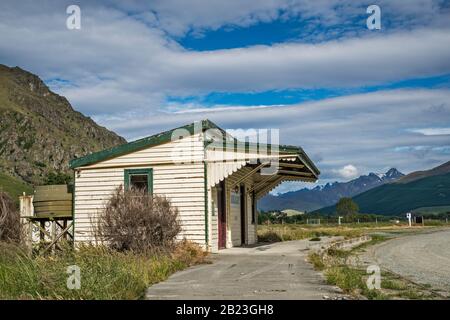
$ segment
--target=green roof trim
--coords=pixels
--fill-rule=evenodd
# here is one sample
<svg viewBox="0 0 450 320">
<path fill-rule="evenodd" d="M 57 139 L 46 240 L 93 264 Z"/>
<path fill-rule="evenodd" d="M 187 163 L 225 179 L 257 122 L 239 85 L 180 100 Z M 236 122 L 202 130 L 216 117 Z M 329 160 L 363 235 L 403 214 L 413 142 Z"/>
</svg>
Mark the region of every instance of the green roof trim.
<svg viewBox="0 0 450 320">
<path fill-rule="evenodd" d="M 190 124 L 167 131 L 163 132 L 144 138 L 131 142 L 97 152 L 87 155 L 83 157 L 74 159 L 69 162 L 69 167 L 73 169 L 84 166 L 89 165 L 102 161 L 150 147 L 170 142 L 172 137 L 172 133 L 176 130 L 184 129 L 188 131 L 192 134 L 194 134 L 194 130 L 198 124 L 198 121 Z M 202 131 L 214 128 L 223 131 L 223 130 L 209 120 L 202 120 L 201 125 Z"/>
<path fill-rule="evenodd" d="M 93 164 L 133 152 L 154 146 L 166 143 L 171 141 L 173 132 L 182 129 L 186 130 L 192 135 L 199 124 L 201 127 L 201 131 L 203 132 L 210 129 L 217 129 L 226 135 L 226 131 L 217 126 L 217 125 L 210 120 L 206 119 L 193 123 L 144 138 L 101 151 L 90 154 L 83 157 L 74 159 L 70 161 L 69 166 L 72 169 Z M 320 172 L 301 147 L 287 145 L 278 145 L 278 152 L 282 153 L 297 154 L 299 157 L 317 178 Z M 258 151 L 261 147 L 270 152 L 272 148 L 272 144 L 260 144 L 248 142 L 240 142 L 235 137 L 233 143 L 236 150 L 244 145 L 245 151 Z M 205 148 L 210 147 L 222 147 L 227 146 L 226 142 L 217 142 L 205 141 Z"/>
</svg>

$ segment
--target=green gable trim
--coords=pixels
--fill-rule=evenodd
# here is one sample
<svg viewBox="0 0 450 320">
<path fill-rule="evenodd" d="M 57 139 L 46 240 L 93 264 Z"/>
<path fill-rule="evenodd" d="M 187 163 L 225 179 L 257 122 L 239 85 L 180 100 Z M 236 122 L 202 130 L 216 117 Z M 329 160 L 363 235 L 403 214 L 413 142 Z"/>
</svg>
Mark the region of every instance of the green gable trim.
<svg viewBox="0 0 450 320">
<path fill-rule="evenodd" d="M 118 156 L 137 151 L 150 147 L 166 143 L 171 141 L 173 132 L 182 129 L 187 130 L 192 135 L 198 123 L 193 123 L 167 131 L 141 139 L 98 152 L 79 158 L 71 160 L 68 166 L 73 169 L 76 168 L 89 165 L 110 159 Z M 202 120 L 200 125 L 202 131 L 214 128 L 223 131 L 219 127 L 209 120 Z"/>
<path fill-rule="evenodd" d="M 143 174 L 147 175 L 147 189 L 149 194 L 153 194 L 153 169 L 151 168 L 146 168 L 144 169 L 125 169 L 124 172 L 124 184 L 125 190 L 128 190 L 130 185 L 130 177 L 133 175 L 143 175 Z"/>
</svg>

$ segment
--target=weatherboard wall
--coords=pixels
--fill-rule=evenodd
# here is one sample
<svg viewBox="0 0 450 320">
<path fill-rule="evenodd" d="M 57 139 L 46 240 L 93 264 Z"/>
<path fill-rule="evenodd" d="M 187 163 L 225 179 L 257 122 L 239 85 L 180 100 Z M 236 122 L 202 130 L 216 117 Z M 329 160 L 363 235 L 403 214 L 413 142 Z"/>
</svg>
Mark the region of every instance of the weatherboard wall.
<svg viewBox="0 0 450 320">
<path fill-rule="evenodd" d="M 183 227 L 178 239 L 188 239 L 204 245 L 206 237 L 205 232 L 205 175 L 203 159 L 204 153 L 202 134 L 190 136 L 178 141 L 170 142 L 124 155 L 87 166 L 76 169 L 75 180 L 74 210 L 75 232 L 75 243 L 95 241 L 94 230 L 98 216 L 113 193 L 117 188 L 124 184 L 124 169 L 153 168 L 153 193 L 166 196 L 179 211 L 179 218 Z"/>
</svg>

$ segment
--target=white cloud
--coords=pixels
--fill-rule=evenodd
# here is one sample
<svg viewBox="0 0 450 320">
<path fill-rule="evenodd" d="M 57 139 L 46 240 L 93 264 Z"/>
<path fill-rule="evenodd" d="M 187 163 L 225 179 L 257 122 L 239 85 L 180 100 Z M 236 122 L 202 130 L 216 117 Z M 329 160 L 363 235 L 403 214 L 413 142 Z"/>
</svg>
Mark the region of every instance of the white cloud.
<svg viewBox="0 0 450 320">
<path fill-rule="evenodd" d="M 354 166 L 350 164 L 349 164 L 335 171 L 343 178 L 346 179 L 352 179 L 358 177 L 359 171 L 358 173 L 358 169 Z"/>
<path fill-rule="evenodd" d="M 337 1 L 221 1 L 191 2 L 181 1 L 148 1 L 146 7 L 142 7 L 143 1 L 124 2 L 112 1 L 113 7 L 106 7 L 98 2 L 81 2 L 82 16 L 82 30 L 70 31 L 65 28 L 65 7 L 56 1 L 0 1 L 0 63 L 18 65 L 46 79 L 63 79 L 69 82 L 56 82 L 59 93 L 67 96 L 74 107 L 129 139 L 145 136 L 202 118 L 210 118 L 224 128 L 281 128 L 281 143 L 301 145 L 318 164 L 324 179 L 342 178 L 332 171 L 352 163 L 361 173 L 394 166 L 405 172 L 433 166 L 448 159 L 448 136 L 411 133 L 410 128 L 447 128 L 450 117 L 450 90 L 398 90 L 356 95 L 291 106 L 231 107 L 222 106 L 216 110 L 197 105 L 165 104 L 166 95 L 202 95 L 212 91 L 243 92 L 297 88 L 350 87 L 367 85 L 405 79 L 450 74 L 450 35 L 447 16 L 439 14 L 435 1 L 417 0 L 401 5 L 393 1 L 380 1 L 384 15 L 399 16 L 398 24 L 407 17 L 426 28 L 405 28 L 361 35 L 357 37 L 311 44 L 293 42 L 274 45 L 202 52 L 189 51 L 179 45 L 171 36 L 219 28 L 225 25 L 246 26 L 263 21 L 282 19 L 285 14 L 297 15 L 303 19 L 316 16 L 320 23 L 332 25 L 349 18 L 342 12 L 356 14 L 363 2 Z M 405 146 L 429 146 L 425 157 L 413 148 L 399 152 L 394 149 Z M 170 110 L 187 111 L 171 114 Z"/>
<path fill-rule="evenodd" d="M 419 133 L 427 136 L 440 135 L 450 135 L 450 128 L 425 128 L 421 129 L 412 129 L 409 131 Z"/>
<path fill-rule="evenodd" d="M 278 19 L 292 18 L 326 26 L 334 26 L 338 29 L 343 24 L 361 15 L 365 15 L 368 4 L 366 0 L 265 0 L 253 1 L 231 0 L 182 0 L 124 1 L 114 0 L 109 2 L 122 9 L 134 13 L 146 12 L 139 16 L 149 24 L 176 36 L 182 36 L 188 33 L 200 35 L 207 30 L 215 30 L 223 26 L 232 27 L 247 27 L 262 22 L 268 22 Z M 380 0 L 376 2 L 382 9 L 382 16 L 391 21 L 388 28 L 400 27 L 405 23 L 409 25 L 424 24 L 440 25 L 447 22 L 441 8 L 440 0 L 408 0 L 407 5 L 402 1 Z"/>
<path fill-rule="evenodd" d="M 404 79 L 440 75 L 450 72 L 450 33 L 448 28 L 404 31 L 397 33 L 374 33 L 358 38 L 323 42 L 316 44 L 286 43 L 269 46 L 256 46 L 227 50 L 196 52 L 186 50 L 155 25 L 142 18 L 136 19 L 140 7 L 138 2 L 121 7 L 118 3 L 116 9 L 104 7 L 97 3 L 82 3 L 82 30 L 70 31 L 65 28 L 66 11 L 48 1 L 45 5 L 29 1 L 10 6 L 7 1 L 0 3 L 0 61 L 10 65 L 18 65 L 47 79 L 60 78 L 69 81 L 70 85 L 60 88 L 58 92 L 68 97 L 77 109 L 90 115 L 107 114 L 111 115 L 124 110 L 146 113 L 153 113 L 163 109 L 166 95 L 178 95 L 182 96 L 206 94 L 212 91 L 251 92 L 292 88 L 343 87 L 362 86 Z M 180 16 L 181 30 L 195 23 L 194 17 L 198 17 L 198 28 L 211 28 L 232 21 L 262 20 L 283 8 L 283 2 L 247 2 L 242 10 L 236 10 L 238 17 L 227 16 L 225 9 L 208 5 L 202 9 L 194 5 L 190 11 L 180 2 L 167 3 L 156 1 L 150 5 L 163 8 L 158 16 L 159 23 L 171 26 Z M 332 8 L 321 1 L 292 4 L 292 9 L 309 15 L 318 13 L 320 8 L 327 8 L 324 15 L 332 17 Z M 243 2 L 232 1 L 230 10 Z M 428 8 L 429 1 L 425 1 L 422 8 Z M 163 14 L 164 9 L 174 13 Z M 203 13 L 208 17 L 199 19 Z"/>
<path fill-rule="evenodd" d="M 403 172 L 429 168 L 448 160 L 448 136 L 435 135 L 431 136 L 419 135 L 407 130 L 412 127 L 423 126 L 434 128 L 445 126 L 450 118 L 450 90 L 393 90 L 348 96 L 290 106 L 243 107 L 235 106 L 230 108 L 196 110 L 196 112 L 172 113 L 159 112 L 148 116 L 142 115 L 138 117 L 125 115 L 116 119 L 101 117 L 94 117 L 97 121 L 130 139 L 146 136 L 197 120 L 208 118 L 216 123 L 224 129 L 279 128 L 281 144 L 301 145 L 317 164 L 322 173 L 321 178 L 323 182 L 345 179 L 335 171 L 351 163 L 362 175 L 371 172 L 384 172 L 385 168 L 396 167 Z M 411 148 L 397 149 L 407 146 L 429 146 L 424 157 L 424 151 Z"/>
</svg>

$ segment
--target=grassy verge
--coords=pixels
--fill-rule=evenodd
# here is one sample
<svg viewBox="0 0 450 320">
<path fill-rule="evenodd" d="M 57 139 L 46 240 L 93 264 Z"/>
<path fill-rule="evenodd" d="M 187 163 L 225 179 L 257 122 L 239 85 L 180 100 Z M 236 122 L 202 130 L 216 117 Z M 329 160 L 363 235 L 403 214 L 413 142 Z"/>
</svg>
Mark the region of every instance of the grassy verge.
<svg viewBox="0 0 450 320">
<path fill-rule="evenodd" d="M 446 226 L 445 222 L 433 221 L 426 221 L 426 226 L 419 225 L 409 228 L 407 224 L 394 224 L 389 222 L 377 223 L 351 223 L 340 225 L 322 225 L 318 226 L 314 225 L 296 224 L 281 224 L 259 225 L 258 228 L 258 240 L 262 242 L 272 242 L 298 240 L 314 238 L 318 238 L 324 236 L 341 236 L 347 239 L 375 233 L 375 232 L 388 233 L 392 234 L 401 233 L 415 232 L 422 229 L 431 228 L 438 226 Z"/>
<path fill-rule="evenodd" d="M 309 261 L 313 264 L 314 268 L 323 272 L 328 283 L 337 286 L 342 289 L 344 293 L 348 294 L 356 298 L 364 297 L 372 300 L 403 299 L 434 299 L 441 298 L 427 287 L 416 284 L 390 272 L 381 271 L 381 289 L 369 289 L 366 282 L 369 276 L 364 266 L 357 264 L 351 262 L 357 254 L 369 246 L 385 241 L 387 238 L 380 236 L 372 236 L 372 240 L 356 247 L 350 250 L 340 250 L 331 248 L 323 252 L 311 252 L 308 257 Z"/>
<path fill-rule="evenodd" d="M 286 224 L 282 225 L 278 224 L 276 225 L 262 226 L 258 226 L 258 241 L 267 242 L 272 242 L 298 240 L 312 238 L 318 238 L 324 236 L 342 236 L 346 238 L 350 238 L 363 235 L 364 233 L 361 229 L 345 227 L 312 227 L 304 225 Z"/>
<path fill-rule="evenodd" d="M 143 299 L 147 287 L 153 284 L 164 280 L 170 275 L 191 265 L 205 262 L 205 253 L 197 245 L 187 242 L 183 242 L 173 252 L 164 254 L 141 254 L 116 252 L 103 247 L 85 246 L 75 251 L 68 248 L 56 255 L 44 257 L 31 257 L 22 249 L 13 245 L 0 243 L 0 299 Z M 73 290 L 67 289 L 67 268 L 70 264 L 80 267 L 81 281 L 81 288 Z"/>
</svg>

